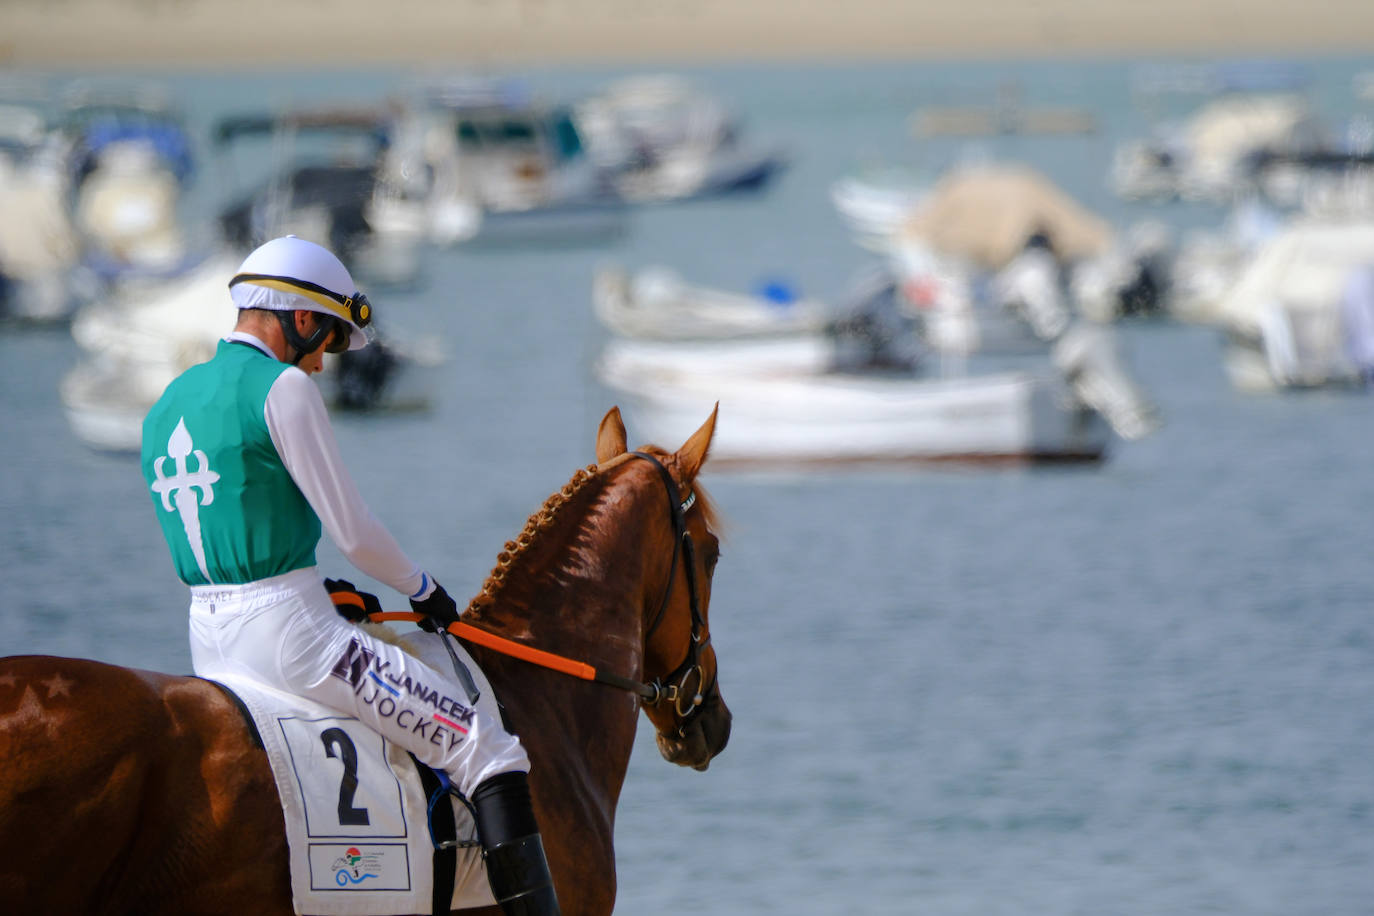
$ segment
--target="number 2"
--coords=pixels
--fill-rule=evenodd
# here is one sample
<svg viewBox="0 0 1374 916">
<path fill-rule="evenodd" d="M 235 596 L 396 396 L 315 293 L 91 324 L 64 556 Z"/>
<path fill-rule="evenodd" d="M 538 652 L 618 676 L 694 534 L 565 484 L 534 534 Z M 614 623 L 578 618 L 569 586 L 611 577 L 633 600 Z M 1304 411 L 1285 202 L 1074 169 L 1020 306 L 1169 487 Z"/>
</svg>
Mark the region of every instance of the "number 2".
<svg viewBox="0 0 1374 916">
<path fill-rule="evenodd" d="M 358 786 L 357 770 L 358 762 L 356 747 L 345 731 L 337 727 L 331 727 L 320 734 L 328 757 L 341 759 L 344 770 L 340 783 L 338 805 L 337 809 L 340 826 L 370 825 L 370 821 L 367 809 L 354 807 L 353 802 Z"/>
</svg>

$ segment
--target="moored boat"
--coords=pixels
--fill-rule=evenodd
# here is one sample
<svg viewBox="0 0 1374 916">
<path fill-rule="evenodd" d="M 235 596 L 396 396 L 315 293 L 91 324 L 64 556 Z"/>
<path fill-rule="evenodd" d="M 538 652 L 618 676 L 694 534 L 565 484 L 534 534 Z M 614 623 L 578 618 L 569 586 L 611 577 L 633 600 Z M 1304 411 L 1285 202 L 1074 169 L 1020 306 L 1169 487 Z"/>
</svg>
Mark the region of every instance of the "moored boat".
<svg viewBox="0 0 1374 916">
<path fill-rule="evenodd" d="M 819 465 L 945 461 L 998 462 L 1080 462 L 1101 460 L 1111 438 L 1111 430 L 1100 414 L 1084 405 L 1065 407 L 1072 400 L 1063 381 L 1052 373 L 1007 372 L 975 377 L 943 379 L 833 373 L 716 377 L 683 374 L 667 368 L 628 377 L 603 363 L 602 380 L 616 390 L 626 409 L 649 438 L 672 440 L 699 408 L 719 402 L 722 408 L 712 458 L 723 465 Z"/>
<path fill-rule="evenodd" d="M 831 309 L 822 302 L 798 296 L 788 285 L 776 281 L 768 283 L 755 295 L 728 291 L 687 283 L 678 273 L 663 267 L 646 268 L 632 274 L 618 267 L 609 266 L 598 269 L 593 282 L 593 306 L 598 319 L 610 330 L 625 337 L 652 339 L 720 339 L 817 333 L 833 317 Z"/>
<path fill-rule="evenodd" d="M 670 438 L 701 409 L 719 401 L 730 420 L 712 449 L 725 464 L 776 462 L 805 465 L 847 463 L 927 461 L 1089 461 L 1102 459 L 1114 435 L 1130 440 L 1148 435 L 1158 424 L 1155 408 L 1127 373 L 1106 329 L 1077 325 L 1060 337 L 1049 358 L 1018 368 L 935 375 L 895 367 L 842 370 L 834 340 L 820 335 L 726 342 L 609 341 L 595 365 L 596 377 L 622 400 L 626 409 L 654 435 Z"/>
<path fill-rule="evenodd" d="M 59 393 L 70 425 L 78 437 L 97 449 L 135 452 L 140 444 L 142 417 L 176 375 L 212 356 L 219 340 L 232 329 L 236 315 L 226 287 L 242 259 L 232 252 L 208 259 L 186 275 L 137 288 L 125 288 L 121 299 L 84 308 L 73 318 L 72 333 L 84 356 L 60 382 Z M 445 359 L 442 345 L 434 338 L 408 336 L 388 326 L 369 348 L 326 357 L 319 384 L 327 401 L 341 408 L 374 411 L 426 410 L 433 402 L 437 371 Z"/>
<path fill-rule="evenodd" d="M 575 104 L 572 113 L 592 159 L 610 176 L 611 183 L 621 197 L 632 203 L 654 203 L 685 200 L 759 189 L 787 166 L 782 150 L 745 141 L 740 121 L 722 102 L 677 76 L 664 74 L 636 76 L 621 80 Z"/>
</svg>

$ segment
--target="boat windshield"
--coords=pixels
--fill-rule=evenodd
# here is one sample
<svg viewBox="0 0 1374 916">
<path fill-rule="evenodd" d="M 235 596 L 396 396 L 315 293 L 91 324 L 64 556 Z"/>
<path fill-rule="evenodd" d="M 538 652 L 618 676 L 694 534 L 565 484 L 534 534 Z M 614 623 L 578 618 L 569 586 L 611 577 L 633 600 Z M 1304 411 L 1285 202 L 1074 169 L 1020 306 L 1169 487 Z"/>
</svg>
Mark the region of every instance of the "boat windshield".
<svg viewBox="0 0 1374 916">
<path fill-rule="evenodd" d="M 560 159 L 569 160 L 580 157 L 584 151 L 580 135 L 568 111 L 559 111 L 554 120 L 554 136 L 558 155 Z"/>
</svg>

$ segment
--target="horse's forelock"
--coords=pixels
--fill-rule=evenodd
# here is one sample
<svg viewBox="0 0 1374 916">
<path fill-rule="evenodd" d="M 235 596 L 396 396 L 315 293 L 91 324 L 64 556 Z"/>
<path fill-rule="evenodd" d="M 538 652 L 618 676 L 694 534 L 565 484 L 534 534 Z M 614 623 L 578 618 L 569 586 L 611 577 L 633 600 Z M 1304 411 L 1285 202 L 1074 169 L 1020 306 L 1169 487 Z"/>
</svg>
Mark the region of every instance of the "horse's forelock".
<svg viewBox="0 0 1374 916">
<path fill-rule="evenodd" d="M 697 482 L 693 482 L 692 488 L 697 498 L 697 503 L 707 528 L 718 535 L 721 518 L 715 503 L 707 491 Z"/>
</svg>

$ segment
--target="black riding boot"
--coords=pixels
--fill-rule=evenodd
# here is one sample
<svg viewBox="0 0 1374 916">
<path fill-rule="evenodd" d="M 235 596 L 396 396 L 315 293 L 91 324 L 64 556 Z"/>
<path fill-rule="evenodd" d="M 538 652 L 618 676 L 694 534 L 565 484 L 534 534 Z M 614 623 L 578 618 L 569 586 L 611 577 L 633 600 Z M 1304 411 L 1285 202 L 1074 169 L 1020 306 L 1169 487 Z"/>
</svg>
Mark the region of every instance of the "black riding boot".
<svg viewBox="0 0 1374 916">
<path fill-rule="evenodd" d="M 509 771 L 482 782 L 471 794 L 479 837 L 483 847 L 488 879 L 495 897 L 505 916 L 562 916 L 532 808 L 526 773 Z"/>
</svg>

